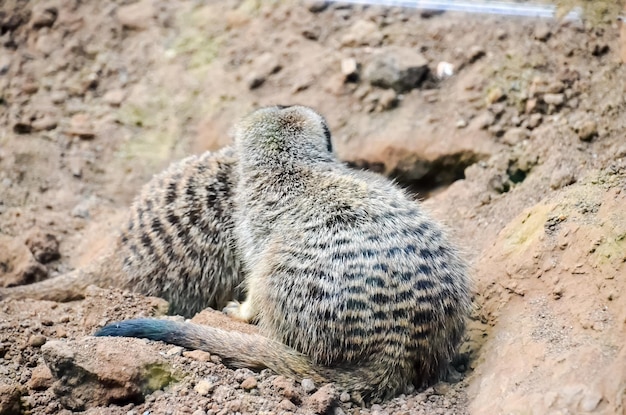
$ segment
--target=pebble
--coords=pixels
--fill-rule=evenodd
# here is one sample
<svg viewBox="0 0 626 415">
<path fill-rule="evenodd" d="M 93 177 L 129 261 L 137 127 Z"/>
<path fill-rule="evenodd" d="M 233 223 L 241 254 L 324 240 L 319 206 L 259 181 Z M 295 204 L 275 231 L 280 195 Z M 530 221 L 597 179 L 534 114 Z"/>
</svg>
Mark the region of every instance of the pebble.
<svg viewBox="0 0 626 415">
<path fill-rule="evenodd" d="M 28 344 L 33 347 L 40 347 L 45 344 L 47 340 L 45 336 L 41 335 L 33 335 L 28 339 Z"/>
<path fill-rule="evenodd" d="M 181 354 L 185 357 L 193 359 L 202 362 L 208 362 L 212 359 L 210 353 L 200 350 L 194 350 L 192 351 L 185 351 Z"/>
<path fill-rule="evenodd" d="M 525 140 L 529 137 L 529 133 L 527 129 L 523 128 L 509 128 L 504 134 L 500 140 L 504 143 L 513 146 Z"/>
<path fill-rule="evenodd" d="M 565 101 L 565 97 L 564 94 L 545 94 L 543 97 L 543 101 L 548 104 L 558 106 L 562 105 Z"/>
<path fill-rule="evenodd" d="M 184 349 L 183 348 L 179 346 L 175 346 L 166 351 L 165 355 L 169 357 L 180 356 L 181 356 Z"/>
<path fill-rule="evenodd" d="M 50 7 L 45 2 L 37 4 L 34 8 L 33 6 L 31 21 L 31 25 L 34 29 L 38 29 L 44 27 L 52 27 L 57 18 L 58 14 L 58 10 L 54 7 Z"/>
<path fill-rule="evenodd" d="M 91 139 L 95 137 L 95 132 L 91 123 L 91 121 L 88 115 L 84 113 L 77 113 L 71 118 L 69 127 L 65 131 L 67 134 L 77 136 L 82 139 Z"/>
<path fill-rule="evenodd" d="M 253 389 L 257 387 L 257 381 L 255 377 L 251 376 L 247 378 L 240 384 L 243 389 L 248 391 Z"/>
<path fill-rule="evenodd" d="M 598 128 L 597 123 L 593 120 L 587 120 L 582 123 L 576 130 L 578 136 L 581 141 L 590 141 L 597 136 L 598 132 Z"/>
<path fill-rule="evenodd" d="M 537 127 L 541 124 L 543 117 L 542 115 L 538 113 L 533 113 L 535 114 L 531 114 L 528 120 L 528 127 L 532 129 L 536 128 Z"/>
<path fill-rule="evenodd" d="M 143 0 L 135 3 L 119 7 L 114 15 L 124 28 L 135 30 L 143 30 L 149 27 L 154 16 L 154 9 L 153 2 L 149 0 Z"/>
<path fill-rule="evenodd" d="M 349 393 L 344 391 L 345 392 L 342 392 L 339 399 L 341 400 L 339 401 L 346 403 L 346 402 L 350 402 L 351 398 Z"/>
<path fill-rule="evenodd" d="M 309 378 L 305 378 L 301 380 L 301 385 L 305 393 L 309 394 L 315 391 L 317 389 L 313 380 Z"/>
<path fill-rule="evenodd" d="M 319 390 L 307 398 L 306 402 L 306 406 L 311 409 L 314 413 L 319 414 L 323 414 L 327 413 L 331 407 L 335 406 L 338 396 L 337 390 L 333 384 L 327 384 L 319 389 Z"/>
<path fill-rule="evenodd" d="M 284 399 L 278 404 L 278 408 L 287 411 L 295 412 L 297 408 L 297 406 L 292 402 L 288 399 Z"/>
<path fill-rule="evenodd" d="M 52 130 L 57 127 L 57 120 L 50 116 L 46 115 L 32 122 L 32 127 L 34 131 L 43 131 Z"/>
<path fill-rule="evenodd" d="M 341 71 L 343 75 L 346 82 L 354 82 L 358 81 L 359 75 L 359 71 L 358 73 L 359 67 L 357 61 L 353 58 L 344 58 L 341 62 Z"/>
<path fill-rule="evenodd" d="M 540 22 L 542 23 L 537 24 L 537 25 L 534 32 L 534 38 L 537 40 L 544 42 L 548 40 L 552 33 L 549 27 L 546 23 Z"/>
<path fill-rule="evenodd" d="M 115 89 L 115 90 L 108 91 L 102 98 L 104 102 L 113 107 L 119 107 L 123 101 L 125 97 L 125 93 L 123 90 L 119 89 Z"/>
<path fill-rule="evenodd" d="M 206 396 L 207 395 L 215 388 L 214 384 L 206 380 L 200 380 L 194 387 L 194 389 L 198 394 Z"/>
</svg>

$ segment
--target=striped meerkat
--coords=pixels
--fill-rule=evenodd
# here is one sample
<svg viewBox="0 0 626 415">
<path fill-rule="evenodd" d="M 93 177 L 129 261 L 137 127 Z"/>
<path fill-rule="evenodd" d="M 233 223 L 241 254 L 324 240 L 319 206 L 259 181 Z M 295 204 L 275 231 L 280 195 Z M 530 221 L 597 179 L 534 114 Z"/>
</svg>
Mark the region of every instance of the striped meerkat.
<svg viewBox="0 0 626 415">
<path fill-rule="evenodd" d="M 193 156 L 173 164 L 146 184 L 131 206 L 128 221 L 123 227 L 113 247 L 98 260 L 84 268 L 34 284 L 0 289 L 0 299 L 19 299 L 28 298 L 58 301 L 67 301 L 83 298 L 86 286 L 114 287 L 163 298 L 170 302 L 170 313 L 191 316 L 207 307 L 222 309 L 238 293 L 243 277 L 241 263 L 234 247 L 232 193 L 236 184 L 235 170 L 237 161 L 233 148 L 225 148 L 217 152 Z"/>
<path fill-rule="evenodd" d="M 404 191 L 382 176 L 351 170 L 339 161 L 328 148 L 330 134 L 325 119 L 310 108 L 277 106 L 256 110 L 236 126 L 235 145 L 238 156 L 238 183 L 234 194 L 235 220 L 234 233 L 243 264 L 247 297 L 243 303 L 231 303 L 224 311 L 239 320 L 258 322 L 261 335 L 227 332 L 211 327 L 160 319 L 136 319 L 110 324 L 95 334 L 101 336 L 132 336 L 164 341 L 217 354 L 234 367 L 269 368 L 278 373 L 299 378 L 308 377 L 319 382 L 331 381 L 368 401 L 389 398 L 403 391 L 409 383 L 421 386 L 435 381 L 447 366 L 461 340 L 470 306 L 469 281 L 466 265 L 446 237 L 442 227 L 432 220 Z"/>
</svg>

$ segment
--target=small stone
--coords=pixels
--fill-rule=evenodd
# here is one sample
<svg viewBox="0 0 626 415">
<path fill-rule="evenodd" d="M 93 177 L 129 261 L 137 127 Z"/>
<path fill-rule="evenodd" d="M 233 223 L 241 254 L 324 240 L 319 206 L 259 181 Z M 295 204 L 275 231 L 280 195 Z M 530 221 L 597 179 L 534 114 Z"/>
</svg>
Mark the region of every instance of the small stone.
<svg viewBox="0 0 626 415">
<path fill-rule="evenodd" d="M 215 386 L 213 383 L 203 379 L 204 380 L 200 380 L 194 387 L 194 390 L 199 394 L 205 396 L 209 394 L 210 392 L 214 390 Z"/>
<path fill-rule="evenodd" d="M 354 58 L 344 58 L 341 62 L 341 71 L 343 75 L 346 82 L 357 82 L 359 78 L 359 66 L 357 62 Z"/>
<path fill-rule="evenodd" d="M 443 61 L 438 63 L 436 70 L 436 76 L 441 80 L 446 79 L 454 75 L 455 69 L 453 64 L 448 62 Z"/>
<path fill-rule="evenodd" d="M 331 2 L 327 1 L 310 1 L 308 2 L 307 3 L 307 7 L 310 12 L 315 13 L 319 13 L 327 9 Z"/>
<path fill-rule="evenodd" d="M 582 411 L 587 412 L 592 412 L 596 410 L 603 398 L 602 394 L 594 390 L 592 390 L 585 393 L 585 396 L 580 400 L 579 407 Z"/>
<path fill-rule="evenodd" d="M 565 102 L 565 98 L 564 94 L 545 94 L 543 97 L 543 101 L 549 105 L 560 106 Z"/>
<path fill-rule="evenodd" d="M 344 391 L 344 392 L 341 393 L 340 397 L 340 401 L 346 403 L 346 402 L 350 402 L 351 398 L 349 393 Z"/>
<path fill-rule="evenodd" d="M 32 122 L 32 127 L 34 131 L 41 131 L 52 130 L 57 127 L 57 121 L 53 117 L 46 115 Z"/>
<path fill-rule="evenodd" d="M 60 258 L 59 243 L 55 236 L 51 234 L 43 232 L 39 229 L 35 229 L 30 231 L 25 241 L 25 243 L 33 255 L 36 261 L 42 264 L 46 264 Z"/>
<path fill-rule="evenodd" d="M 31 95 L 37 92 L 39 88 L 39 86 L 35 81 L 31 80 L 27 80 L 22 84 L 21 88 L 24 93 Z"/>
<path fill-rule="evenodd" d="M 192 351 L 185 351 L 181 354 L 185 357 L 193 359 L 202 362 L 209 362 L 211 359 L 211 355 L 207 352 L 200 350 L 194 350 Z"/>
<path fill-rule="evenodd" d="M 295 412 L 297 408 L 297 406 L 292 402 L 288 399 L 284 399 L 278 404 L 278 408 L 285 411 Z"/>
<path fill-rule="evenodd" d="M 526 100 L 525 111 L 527 114 L 531 113 L 537 109 L 537 99 L 533 98 L 531 99 Z"/>
<path fill-rule="evenodd" d="M 45 365 L 39 365 L 33 369 L 30 379 L 27 384 L 30 389 L 37 390 L 43 390 L 47 389 L 52 386 L 53 380 L 53 376 L 49 368 Z"/>
<path fill-rule="evenodd" d="M 119 107 L 123 101 L 125 97 L 125 93 L 123 90 L 119 89 L 115 89 L 115 90 L 108 91 L 102 98 L 104 102 L 111 106 L 115 107 Z"/>
<path fill-rule="evenodd" d="M 395 108 L 398 104 L 398 94 L 392 89 L 388 89 L 390 90 L 385 90 L 380 93 L 378 99 L 378 104 L 376 110 L 380 112 L 388 110 Z"/>
<path fill-rule="evenodd" d="M 257 381 L 255 377 L 251 376 L 245 379 L 241 384 L 242 389 L 249 391 L 257 387 Z"/>
<path fill-rule="evenodd" d="M 149 27 L 154 16 L 154 8 L 152 0 L 143 0 L 135 3 L 119 7 L 116 12 L 115 15 L 117 19 L 122 25 L 125 28 L 133 30 L 143 30 Z"/>
<path fill-rule="evenodd" d="M 19 386 L 15 384 L 10 384 L 0 383 L 0 414 L 5 415 L 16 415 L 24 413 L 21 402 L 22 395 L 25 391 Z"/>
<path fill-rule="evenodd" d="M 504 134 L 500 140 L 504 143 L 513 146 L 525 140 L 529 137 L 529 133 L 527 129 L 523 128 L 509 128 Z"/>
<path fill-rule="evenodd" d="M 295 385 L 293 380 L 282 376 L 278 376 L 272 383 L 272 384 L 282 396 L 297 404 L 301 401 L 301 397 Z"/>
<path fill-rule="evenodd" d="M 467 127 L 467 121 L 464 120 L 464 119 L 460 119 L 455 122 L 455 127 L 459 129 L 461 129 Z"/>
<path fill-rule="evenodd" d="M 33 335 L 28 339 L 28 344 L 33 347 L 39 347 L 43 346 L 46 342 L 47 340 L 45 336 L 41 335 Z"/>
<path fill-rule="evenodd" d="M 550 179 L 550 187 L 555 190 L 567 186 L 576 182 L 576 178 L 575 169 L 570 166 L 562 166 L 552 172 Z"/>
<path fill-rule="evenodd" d="M 69 128 L 65 131 L 67 134 L 77 136 L 83 139 L 91 139 L 95 137 L 95 133 L 92 126 L 91 121 L 88 115 L 83 113 L 79 113 L 74 115 L 71 119 Z"/>
<path fill-rule="evenodd" d="M 312 410 L 315 414 L 324 414 L 328 412 L 331 407 L 335 406 L 338 397 L 338 393 L 333 384 L 327 384 L 319 389 L 319 390 L 307 398 L 305 405 Z"/>
<path fill-rule="evenodd" d="M 548 40 L 552 33 L 549 27 L 546 23 L 541 22 L 537 24 L 537 25 L 534 32 L 534 38 L 537 40 L 544 42 Z"/>
<path fill-rule="evenodd" d="M 181 356 L 184 349 L 178 345 L 167 350 L 165 354 L 168 357 Z"/>
<path fill-rule="evenodd" d="M 491 89 L 488 93 L 486 99 L 488 105 L 489 105 L 493 104 L 501 100 L 506 97 L 506 96 L 502 89 L 498 87 Z"/>
<path fill-rule="evenodd" d="M 537 127 L 541 124 L 543 117 L 542 115 L 538 113 L 534 113 L 533 115 L 532 113 L 528 119 L 528 127 L 532 129 L 536 128 Z"/>
<path fill-rule="evenodd" d="M 485 111 L 472 120 L 471 126 L 477 129 L 481 130 L 486 129 L 495 123 L 495 117 L 490 111 Z"/>
<path fill-rule="evenodd" d="M 32 11 L 31 24 L 32 28 L 37 29 L 44 27 L 52 27 L 57 18 L 58 14 L 57 8 L 53 7 L 49 7 L 44 3 L 36 4 Z"/>
<path fill-rule="evenodd" d="M 586 120 L 576 128 L 576 131 L 580 140 L 583 141 L 590 141 L 597 136 L 598 132 L 598 128 L 597 123 L 593 120 Z"/>
<path fill-rule="evenodd" d="M 50 94 L 50 98 L 53 104 L 61 104 L 66 101 L 68 96 L 66 92 L 64 91 L 55 91 Z"/>
<path fill-rule="evenodd" d="M 0 358 L 4 358 L 9 349 L 10 349 L 8 344 L 2 343 L 0 343 Z"/>
<path fill-rule="evenodd" d="M 309 394 L 315 391 L 317 389 L 313 380 L 309 378 L 305 378 L 301 380 L 301 385 L 305 393 Z"/>
</svg>

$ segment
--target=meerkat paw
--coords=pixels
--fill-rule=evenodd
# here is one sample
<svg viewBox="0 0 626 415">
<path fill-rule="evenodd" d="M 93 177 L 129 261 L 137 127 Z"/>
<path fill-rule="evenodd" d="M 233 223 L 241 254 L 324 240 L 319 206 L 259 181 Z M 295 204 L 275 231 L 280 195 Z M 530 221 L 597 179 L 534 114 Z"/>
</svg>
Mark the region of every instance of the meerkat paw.
<svg viewBox="0 0 626 415">
<path fill-rule="evenodd" d="M 248 299 L 242 303 L 235 301 L 231 301 L 223 308 L 222 312 L 232 318 L 246 323 L 252 323 L 256 316 L 250 301 Z"/>
</svg>

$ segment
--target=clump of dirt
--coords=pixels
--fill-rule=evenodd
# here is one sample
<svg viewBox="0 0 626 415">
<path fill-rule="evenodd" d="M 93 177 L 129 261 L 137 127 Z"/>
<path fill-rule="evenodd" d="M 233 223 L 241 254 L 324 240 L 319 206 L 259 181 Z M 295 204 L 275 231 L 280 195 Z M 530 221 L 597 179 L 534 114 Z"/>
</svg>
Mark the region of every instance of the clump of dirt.
<svg viewBox="0 0 626 415">
<path fill-rule="evenodd" d="M 425 390 L 414 391 L 363 409 L 331 385 L 317 385 L 306 379 L 298 382 L 271 373 L 228 369 L 217 356 L 149 342 L 88 338 L 95 329 L 113 320 L 165 314 L 167 305 L 161 300 L 113 290 L 91 289 L 84 301 L 63 304 L 32 301 L 0 301 L 0 413 L 68 413 L 71 409 L 113 414 L 168 413 L 212 414 L 239 413 L 443 413 L 621 413 L 626 403 L 625 257 L 626 131 L 626 71 L 619 50 L 626 50 L 614 2 L 595 2 L 589 22 L 540 21 L 339 4 L 242 1 L 207 2 L 154 0 L 101 2 L 8 0 L 0 8 L 0 285 L 7 286 L 51 278 L 92 261 L 110 244 L 132 198 L 150 176 L 186 154 L 219 148 L 230 143 L 229 129 L 238 118 L 259 105 L 299 103 L 315 107 L 328 118 L 337 154 L 349 164 L 385 173 L 411 189 L 446 224 L 474 266 L 475 308 L 456 368 L 461 373 Z M 144 363 L 116 389 L 120 348 L 141 355 Z M 193 321 L 241 329 L 205 310 Z M 87 379 L 92 390 L 72 390 L 71 379 Z"/>
</svg>

